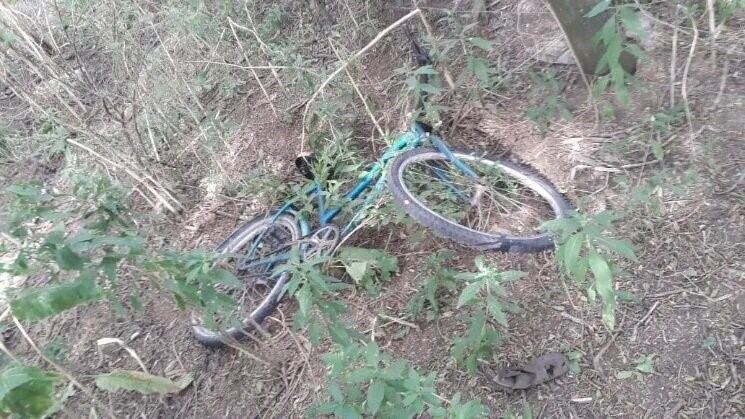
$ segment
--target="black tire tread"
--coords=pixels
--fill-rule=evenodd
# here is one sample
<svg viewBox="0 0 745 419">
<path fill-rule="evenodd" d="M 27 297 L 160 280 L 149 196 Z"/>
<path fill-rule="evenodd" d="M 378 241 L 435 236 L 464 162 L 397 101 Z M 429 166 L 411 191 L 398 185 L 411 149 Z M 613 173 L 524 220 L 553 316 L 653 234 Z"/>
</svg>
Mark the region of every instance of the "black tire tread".
<svg viewBox="0 0 745 419">
<path fill-rule="evenodd" d="M 276 298 L 265 300 L 268 304 L 262 305 L 262 309 L 257 312 L 250 315 L 250 321 L 247 321 L 248 325 L 242 329 L 233 328 L 226 331 L 217 332 L 192 324 L 192 330 L 197 340 L 203 345 L 210 348 L 218 348 L 226 346 L 226 340 L 238 340 L 245 337 L 246 333 L 256 326 L 262 324 L 266 318 L 270 316 L 276 309 L 279 304 L 279 296 Z M 251 229 L 254 225 L 265 221 L 268 216 L 258 216 L 246 222 L 234 231 L 216 247 L 215 251 L 218 253 L 222 252 L 229 247 L 232 241 L 242 236 L 246 230 Z M 287 282 L 278 280 L 276 283 Z"/>
<path fill-rule="evenodd" d="M 446 222 L 434 216 L 427 210 L 413 200 L 401 183 L 398 173 L 404 169 L 403 164 L 413 155 L 428 153 L 440 153 L 436 150 L 431 148 L 417 148 L 403 153 L 395 158 L 391 166 L 388 179 L 388 183 L 394 200 L 403 210 L 418 222 L 439 236 L 450 239 L 466 246 L 481 250 L 494 250 L 506 252 L 539 252 L 553 248 L 553 241 L 548 234 L 529 237 L 518 237 L 494 235 L 475 232 L 451 222 Z M 571 211 L 572 207 L 566 197 L 558 191 L 554 185 L 535 169 L 526 164 L 510 158 L 485 155 L 482 153 L 452 150 L 455 153 L 466 154 L 500 163 L 533 179 L 544 189 L 549 192 L 552 197 L 559 205 L 559 216 L 566 216 Z"/>
</svg>

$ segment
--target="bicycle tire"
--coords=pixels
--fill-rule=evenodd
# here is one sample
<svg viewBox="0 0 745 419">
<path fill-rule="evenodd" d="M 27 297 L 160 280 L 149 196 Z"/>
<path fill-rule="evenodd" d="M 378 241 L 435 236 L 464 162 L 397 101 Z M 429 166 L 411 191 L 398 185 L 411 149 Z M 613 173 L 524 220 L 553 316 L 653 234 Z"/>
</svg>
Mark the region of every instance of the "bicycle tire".
<svg viewBox="0 0 745 419">
<path fill-rule="evenodd" d="M 388 182 L 394 201 L 412 218 L 439 236 L 450 239 L 468 247 L 480 250 L 492 250 L 506 252 L 519 252 L 523 253 L 544 251 L 553 247 L 553 240 L 548 233 L 526 236 L 521 236 L 502 234 L 491 234 L 472 229 L 444 217 L 426 206 L 411 193 L 404 182 L 404 173 L 410 164 L 418 162 L 447 160 L 445 155 L 433 148 L 418 148 L 402 153 L 393 160 L 388 177 Z M 567 217 L 573 208 L 568 200 L 547 180 L 531 167 L 515 161 L 499 157 L 483 157 L 474 152 L 453 151 L 454 156 L 466 163 L 477 160 L 483 163 L 498 165 L 504 172 L 545 199 L 550 206 L 556 218 Z"/>
<path fill-rule="evenodd" d="M 256 325 L 260 325 L 276 308 L 279 304 L 280 297 L 285 286 L 289 280 L 289 274 L 283 272 L 276 280 L 265 297 L 256 308 L 251 311 L 249 315 L 242 320 L 243 327 L 230 327 L 220 331 L 211 330 L 201 324 L 201 320 L 198 315 L 192 312 L 191 324 L 193 333 L 198 341 L 205 346 L 214 348 L 224 346 L 227 339 L 239 339 Z M 270 216 L 255 218 L 245 223 L 233 232 L 214 250 L 219 254 L 231 253 L 245 245 L 248 241 L 263 229 L 273 224 L 280 224 L 291 232 L 293 241 L 299 240 L 301 233 L 297 217 L 291 214 L 283 214 L 278 217 Z"/>
</svg>

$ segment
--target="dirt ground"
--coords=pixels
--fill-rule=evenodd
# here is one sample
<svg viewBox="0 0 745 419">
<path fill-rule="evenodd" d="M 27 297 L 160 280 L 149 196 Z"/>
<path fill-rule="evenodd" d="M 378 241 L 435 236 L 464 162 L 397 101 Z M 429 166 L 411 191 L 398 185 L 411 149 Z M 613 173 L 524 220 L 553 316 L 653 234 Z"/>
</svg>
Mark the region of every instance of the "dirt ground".
<svg viewBox="0 0 745 419">
<path fill-rule="evenodd" d="M 713 60 L 703 47 L 696 53 L 687 78 L 688 99 L 696 119 L 693 126 L 679 125 L 667 147 L 664 162 L 649 163 L 653 157 L 631 151 L 621 161 L 607 162 L 608 143 L 625 141 L 633 127 L 665 105 L 669 93 L 670 42 L 668 28 L 658 27 L 658 42 L 649 53 L 654 62 L 641 65 L 630 108 L 621 109 L 615 122 L 595 121 L 593 108 L 586 103 L 587 89 L 573 66 L 553 65 L 567 86 L 564 92 L 573 108 L 573 120 L 555 122 L 544 136 L 523 114 L 529 106 L 527 77 L 505 86 L 499 97 L 487 98 L 485 108 L 468 108 L 449 142 L 470 148 L 514 154 L 543 173 L 572 200 L 588 195 L 590 208 L 624 211 L 632 198 L 617 180 L 622 174 L 639 183 L 662 164 L 680 177 L 689 168 L 697 172 L 682 196 L 663 195 L 662 214 L 648 217 L 634 211 L 619 224 L 620 234 L 636 244 L 639 261 L 624 264 L 616 287 L 631 296 L 618 303 L 616 331 L 610 333 L 601 323 L 597 305 L 589 304 L 582 289 L 561 278 L 551 253 L 525 255 L 487 254 L 503 270 L 524 270 L 526 277 L 508 286 L 509 295 L 522 310 L 509 318 L 502 346 L 484 364 L 494 369 L 509 364 L 519 364 L 550 351 L 579 352 L 579 370 L 546 385 L 509 394 L 499 390 L 485 374 L 472 376 L 456 367 L 447 353 L 452 337 L 466 327 L 455 308 L 447 306 L 441 319 L 432 322 L 410 318 L 405 306 L 418 287 L 423 257 L 439 249 L 452 249 L 456 255 L 451 266 L 471 270 L 476 253 L 430 235 L 414 246 L 405 239 L 416 230 L 403 230 L 390 242 L 390 230 L 362 229 L 354 245 L 384 244 L 400 259 L 400 271 L 374 299 L 357 290 L 344 295 L 348 310 L 347 320 L 396 356 L 408 360 L 424 372 L 436 372 L 438 390 L 447 397 L 461 391 L 465 399 L 480 398 L 496 417 L 531 407 L 534 417 L 745 417 L 745 141 L 745 51 Z M 176 378 L 192 372 L 195 381 L 181 393 L 167 397 L 96 393 L 99 400 L 118 415 L 130 417 L 301 417 L 309 406 L 324 399 L 325 366 L 319 358 L 324 346 L 313 348 L 306 337 L 288 326 L 295 306 L 286 301 L 267 325 L 271 338 L 246 346 L 259 362 L 235 349 L 205 349 L 191 336 L 187 314 L 176 310 L 169 295 L 143 279 L 132 279 L 144 291 L 144 310 L 125 320 L 117 319 L 105 304 L 82 307 L 29 330 L 40 344 L 62 336 L 70 348 L 64 365 L 87 385 L 94 374 L 116 368 L 137 369 L 138 365 L 125 351 L 113 348 L 97 349 L 96 340 L 116 336 L 137 352 L 152 373 Z M 232 138 L 232 170 L 239 174 L 260 163 L 288 179 L 295 178 L 291 164 L 298 150 L 299 124 L 277 119 L 260 100 L 234 108 L 232 117 L 244 128 Z M 198 180 L 185 178 L 181 193 L 189 207 L 182 219 L 168 218 L 149 228 L 150 238 L 163 237 L 163 244 L 186 248 L 214 246 L 241 221 L 260 209 L 249 203 L 221 196 L 188 195 Z M 498 1 L 484 15 L 481 36 L 493 41 L 505 68 L 515 68 L 525 57 L 525 39 L 520 37 L 520 1 Z M 369 78 L 359 86 L 381 110 L 395 98 L 386 87 L 391 73 L 406 57 L 404 35 L 395 33 L 362 59 Z M 69 399 L 62 416 L 81 417 L 91 412 L 84 395 L 76 393 Z M 16 353 L 32 352 L 18 332 L 5 336 L 5 345 Z M 635 359 L 650 356 L 654 370 L 647 375 L 636 370 Z M 393 7 L 379 18 L 385 27 L 407 11 Z M 383 111 L 381 121 L 395 127 L 401 116 Z M 682 70 L 690 44 L 681 41 L 678 64 Z M 725 60 L 729 60 L 726 83 L 720 83 Z M 379 313 L 407 322 L 381 321 Z M 602 168 L 631 166 L 616 173 Z M 438 12 L 424 8 L 430 19 Z M 551 65 L 531 62 L 537 69 Z M 371 131 L 358 130 L 363 139 Z"/>
</svg>

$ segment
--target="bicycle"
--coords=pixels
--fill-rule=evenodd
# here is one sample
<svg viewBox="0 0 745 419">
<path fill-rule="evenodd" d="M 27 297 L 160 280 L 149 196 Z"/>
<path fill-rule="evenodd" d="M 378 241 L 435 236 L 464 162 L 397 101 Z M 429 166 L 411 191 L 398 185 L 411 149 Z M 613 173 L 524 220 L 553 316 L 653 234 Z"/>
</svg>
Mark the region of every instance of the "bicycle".
<svg viewBox="0 0 745 419">
<path fill-rule="evenodd" d="M 294 250 L 305 260 L 315 255 L 330 255 L 360 224 L 369 210 L 388 187 L 396 204 L 413 219 L 438 235 L 474 249 L 511 252 L 538 252 L 553 248 L 552 237 L 546 232 L 539 232 L 538 227 L 548 219 L 567 217 L 573 208 L 556 187 L 530 167 L 508 158 L 488 157 L 478 153 L 453 150 L 425 124 L 415 121 L 409 130 L 401 134 L 372 166 L 356 185 L 345 194 L 340 205 L 327 207 L 323 185 L 314 179 L 312 156 L 301 156 L 296 161 L 297 169 L 313 182 L 306 193 L 316 204 L 317 221 L 313 222 L 299 212 L 295 200 L 290 200 L 276 210 L 248 221 L 233 232 L 215 249 L 218 254 L 228 255 L 236 276 L 246 284 L 238 302 L 246 310 L 240 323 L 216 331 L 206 327 L 198 316 L 192 316 L 192 330 L 202 344 L 212 347 L 223 345 L 226 339 L 237 339 L 262 323 L 277 307 L 289 278 L 288 272 L 274 272 L 274 268 L 286 261 Z M 344 208 L 353 203 L 361 205 L 343 228 L 332 224 Z M 431 62 L 425 52 L 412 37 L 417 61 L 421 66 Z M 420 107 L 427 98 L 423 94 L 418 102 Z"/>
</svg>

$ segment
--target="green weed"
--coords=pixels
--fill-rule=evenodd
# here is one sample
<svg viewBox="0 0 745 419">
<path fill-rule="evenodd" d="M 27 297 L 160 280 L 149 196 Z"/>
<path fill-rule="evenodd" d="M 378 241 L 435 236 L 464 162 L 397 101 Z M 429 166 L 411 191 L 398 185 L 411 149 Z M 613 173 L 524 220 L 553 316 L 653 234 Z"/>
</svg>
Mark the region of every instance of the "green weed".
<svg viewBox="0 0 745 419">
<path fill-rule="evenodd" d="M 336 258 L 344 267 L 347 273 L 354 281 L 356 285 L 364 288 L 371 295 L 378 295 L 380 283 L 390 280 L 391 276 L 398 271 L 398 258 L 381 250 L 375 249 L 369 249 L 345 246 L 338 250 Z"/>
<path fill-rule="evenodd" d="M 527 110 L 525 114 L 531 121 L 533 121 L 542 133 L 546 132 L 550 123 L 553 119 L 558 117 L 565 120 L 569 120 L 572 116 L 568 104 L 563 97 L 562 92 L 562 84 L 556 77 L 555 71 L 550 69 L 541 74 L 531 73 L 531 79 L 533 83 L 530 94 L 531 99 L 534 105 Z"/>
<path fill-rule="evenodd" d="M 0 373 L 0 412 L 10 417 L 41 418 L 53 414 L 56 410 L 57 402 L 54 391 L 56 385 L 61 379 L 58 375 L 46 372 L 36 367 L 23 365 L 16 363 L 10 363 Z"/>
<path fill-rule="evenodd" d="M 622 54 L 627 53 L 641 60 L 645 58 L 645 54 L 635 43 L 627 41 L 624 35 L 624 30 L 635 35 L 641 39 L 645 38 L 647 35 L 637 14 L 636 8 L 630 4 L 623 4 L 613 7 L 613 0 L 602 0 L 587 13 L 586 17 L 595 17 L 612 7 L 613 13 L 600 30 L 592 39 L 594 45 L 602 45 L 605 51 L 597 65 L 596 74 L 609 73 L 598 78 L 593 88 L 595 94 L 598 95 L 606 91 L 609 87 L 613 89 L 618 101 L 627 106 L 630 100 L 627 84 L 634 80 L 632 75 L 621 64 Z"/>
<path fill-rule="evenodd" d="M 426 317 L 431 320 L 437 317 L 441 312 L 441 306 L 440 299 L 443 294 L 453 292 L 457 286 L 456 271 L 450 269 L 443 266 L 444 262 L 453 257 L 452 251 L 441 250 L 427 258 L 423 271 L 424 280 L 416 294 L 409 300 L 408 311 L 414 316 L 419 316 L 426 307 L 427 309 Z"/>
<path fill-rule="evenodd" d="M 477 360 L 491 355 L 495 347 L 501 343 L 501 337 L 497 329 L 493 326 L 492 321 L 504 327 L 508 326 L 506 312 L 511 311 L 516 311 L 516 306 L 505 299 L 507 295 L 504 287 L 505 283 L 516 280 L 524 276 L 524 272 L 512 271 L 500 272 L 496 267 L 487 263 L 483 256 L 479 256 L 474 260 L 478 272 L 468 272 L 458 273 L 455 277 L 466 284 L 462 289 L 458 299 L 457 308 L 467 307 L 469 314 L 469 327 L 465 333 L 454 340 L 451 354 L 458 363 L 465 366 L 470 373 L 474 374 L 477 369 Z"/>
<path fill-rule="evenodd" d="M 556 258 L 563 273 L 581 286 L 585 286 L 588 298 L 592 303 L 599 294 L 602 304 L 602 321 L 612 331 L 615 325 L 616 292 L 613 279 L 618 273 L 618 267 L 612 262 L 612 258 L 619 257 L 630 260 L 636 260 L 633 246 L 630 242 L 613 238 L 614 234 L 613 222 L 618 219 L 617 215 L 609 211 L 605 211 L 592 215 L 588 215 L 577 212 L 571 217 L 554 220 L 544 223 L 544 228 L 554 233 L 556 242 Z M 592 280 L 588 285 L 587 276 L 591 276 Z"/>
</svg>

